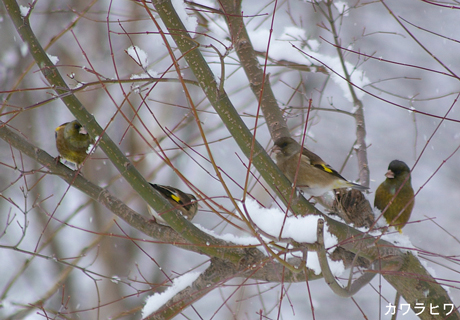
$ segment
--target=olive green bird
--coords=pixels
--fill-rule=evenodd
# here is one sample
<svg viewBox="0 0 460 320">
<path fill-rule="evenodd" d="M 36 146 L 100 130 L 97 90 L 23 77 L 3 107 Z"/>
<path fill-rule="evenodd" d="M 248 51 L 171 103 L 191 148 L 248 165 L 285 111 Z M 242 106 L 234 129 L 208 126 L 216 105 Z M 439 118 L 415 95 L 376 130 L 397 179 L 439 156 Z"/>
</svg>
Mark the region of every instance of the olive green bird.
<svg viewBox="0 0 460 320">
<path fill-rule="evenodd" d="M 369 188 L 348 181 L 335 170 L 321 159 L 318 155 L 303 147 L 296 141 L 290 137 L 281 137 L 275 141 L 273 149 L 272 149 L 276 156 L 277 165 L 290 181 L 294 182 L 297 173 L 296 186 L 312 196 L 320 196 L 329 191 L 342 188 L 351 188 L 363 191 Z"/>
<path fill-rule="evenodd" d="M 155 184 L 150 183 L 150 185 L 169 201 L 170 204 L 181 212 L 184 217 L 188 220 L 192 220 L 198 212 L 198 203 L 196 197 L 192 194 L 188 194 L 174 187 Z M 149 206 L 148 208 L 150 213 L 154 216 L 158 223 L 167 224 L 165 220 L 155 211 Z"/>
<path fill-rule="evenodd" d="M 88 156 L 88 152 L 90 151 L 90 146 L 95 143 L 86 130 L 77 120 L 62 124 L 55 129 L 56 146 L 59 153 L 62 158 L 70 162 L 75 163 L 78 169 L 80 169 L 82 164 Z"/>
<path fill-rule="evenodd" d="M 409 219 L 415 202 L 414 199 L 414 191 L 411 185 L 411 174 L 410 169 L 404 161 L 394 160 L 389 164 L 387 173 L 385 174 L 386 178 L 377 189 L 375 195 L 374 206 L 382 212 L 384 217 L 389 225 L 393 226 L 401 233 L 402 228 L 405 226 Z"/>
</svg>

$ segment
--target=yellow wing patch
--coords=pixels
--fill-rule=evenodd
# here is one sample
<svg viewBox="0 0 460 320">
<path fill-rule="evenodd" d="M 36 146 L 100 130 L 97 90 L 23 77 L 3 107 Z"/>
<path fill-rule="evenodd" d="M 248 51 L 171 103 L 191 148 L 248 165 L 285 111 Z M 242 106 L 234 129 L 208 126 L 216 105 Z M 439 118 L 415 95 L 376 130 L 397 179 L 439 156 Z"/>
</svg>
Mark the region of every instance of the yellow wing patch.
<svg viewBox="0 0 460 320">
<path fill-rule="evenodd" d="M 333 173 L 333 170 L 332 170 L 324 164 L 320 164 L 323 170 L 329 173 Z"/>
<path fill-rule="evenodd" d="M 182 202 L 181 201 L 179 197 L 173 194 L 171 194 L 171 198 L 178 203 Z"/>
</svg>

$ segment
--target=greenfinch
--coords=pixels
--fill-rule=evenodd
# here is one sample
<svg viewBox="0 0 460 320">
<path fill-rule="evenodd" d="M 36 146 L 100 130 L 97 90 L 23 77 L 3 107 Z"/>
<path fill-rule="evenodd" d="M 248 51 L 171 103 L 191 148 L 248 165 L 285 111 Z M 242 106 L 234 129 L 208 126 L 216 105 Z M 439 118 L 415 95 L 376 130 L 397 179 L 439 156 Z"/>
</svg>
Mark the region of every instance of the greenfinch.
<svg viewBox="0 0 460 320">
<path fill-rule="evenodd" d="M 82 164 L 86 159 L 91 148 L 95 143 L 83 126 L 76 120 L 62 124 L 55 129 L 56 146 L 59 153 L 62 158 L 70 162 L 75 163 L 78 169 L 80 169 Z"/>
<path fill-rule="evenodd" d="M 281 137 L 275 141 L 273 149 L 272 149 L 276 156 L 276 161 L 278 166 L 291 182 L 296 182 L 296 186 L 310 195 L 318 197 L 331 190 L 343 188 L 351 188 L 363 191 L 369 188 L 348 181 L 335 170 L 327 164 L 316 154 L 303 147 L 296 141 L 290 137 Z"/>
<path fill-rule="evenodd" d="M 407 164 L 399 160 L 394 160 L 390 162 L 387 173 L 385 174 L 386 178 L 377 189 L 375 193 L 374 207 L 382 211 L 384 217 L 389 225 L 393 226 L 400 232 L 409 220 L 414 204 L 414 191 L 411 185 L 411 172 Z"/>
<path fill-rule="evenodd" d="M 179 210 L 186 219 L 192 220 L 198 211 L 198 203 L 196 198 L 194 195 L 185 193 L 182 191 L 174 187 L 155 184 L 150 183 L 151 186 L 156 190 L 170 202 L 172 206 Z M 167 224 L 163 218 L 149 206 L 148 208 L 150 213 L 154 216 L 157 221 L 164 224 Z"/>
</svg>

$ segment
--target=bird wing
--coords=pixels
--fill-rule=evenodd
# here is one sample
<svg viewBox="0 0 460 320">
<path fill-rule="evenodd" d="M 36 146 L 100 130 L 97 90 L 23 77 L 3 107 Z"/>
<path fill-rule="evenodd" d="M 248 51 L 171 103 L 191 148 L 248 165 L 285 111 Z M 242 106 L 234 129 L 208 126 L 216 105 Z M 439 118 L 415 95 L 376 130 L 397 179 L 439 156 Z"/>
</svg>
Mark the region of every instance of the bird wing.
<svg viewBox="0 0 460 320">
<path fill-rule="evenodd" d="M 386 186 L 384 181 L 377 189 L 375 193 L 374 206 L 375 207 L 381 211 L 385 208 L 394 195 L 389 190 L 390 186 Z"/>
<path fill-rule="evenodd" d="M 166 186 L 155 184 L 151 184 L 153 188 L 163 194 L 166 198 L 171 199 L 178 203 L 179 204 L 183 205 L 183 203 L 180 198 L 177 194 L 177 189 L 174 189 Z"/>
<path fill-rule="evenodd" d="M 308 158 L 309 161 L 311 165 L 323 171 L 333 175 L 343 180 L 348 181 L 329 165 L 322 160 L 319 156 L 305 148 L 303 148 L 302 155 Z"/>
</svg>

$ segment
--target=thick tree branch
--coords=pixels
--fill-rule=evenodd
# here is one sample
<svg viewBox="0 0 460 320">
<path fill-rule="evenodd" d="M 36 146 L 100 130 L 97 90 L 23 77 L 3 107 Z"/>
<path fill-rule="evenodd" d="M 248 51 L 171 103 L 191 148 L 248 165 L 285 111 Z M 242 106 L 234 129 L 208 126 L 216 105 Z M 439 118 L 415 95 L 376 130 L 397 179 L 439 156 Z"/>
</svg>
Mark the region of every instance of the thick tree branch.
<svg viewBox="0 0 460 320">
<path fill-rule="evenodd" d="M 223 0 L 219 2 L 224 13 L 234 46 L 242 67 L 246 74 L 252 90 L 258 101 L 273 140 L 285 136 L 291 136 L 285 120 L 274 95 L 269 81 L 269 77 L 264 69 L 260 65 L 257 57 L 257 53 L 253 47 L 243 19 L 240 0 Z"/>
</svg>

